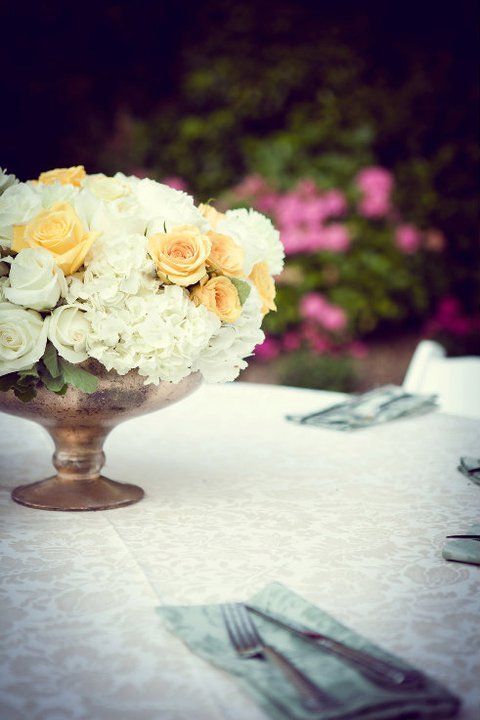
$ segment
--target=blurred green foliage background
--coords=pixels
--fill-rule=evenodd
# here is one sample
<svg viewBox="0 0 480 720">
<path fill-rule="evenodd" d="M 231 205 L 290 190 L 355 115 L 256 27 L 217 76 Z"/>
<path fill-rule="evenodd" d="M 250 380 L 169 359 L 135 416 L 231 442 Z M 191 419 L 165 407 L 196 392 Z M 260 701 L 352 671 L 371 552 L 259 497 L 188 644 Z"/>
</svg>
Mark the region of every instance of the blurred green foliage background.
<svg viewBox="0 0 480 720">
<path fill-rule="evenodd" d="M 321 255 L 290 259 L 289 265 L 300 265 L 304 276 L 301 293 L 319 289 L 348 313 L 351 339 L 375 340 L 375 333 L 421 332 L 427 319 L 434 317 L 442 298 L 454 298 L 461 316 L 476 317 L 479 308 L 480 256 L 478 233 L 478 102 L 476 4 L 468 0 L 444 6 L 427 3 L 341 2 L 333 3 L 286 0 L 235 3 L 224 0 L 131 3 L 123 0 L 101 4 L 88 0 L 73 8 L 57 0 L 47 0 L 39 4 L 6 8 L 4 19 L 5 56 L 13 61 L 13 70 L 2 79 L 6 108 L 2 155 L 10 170 L 31 178 L 48 167 L 84 163 L 89 171 L 146 173 L 158 178 L 180 176 L 200 201 L 213 198 L 225 204 L 239 204 L 227 191 L 253 172 L 260 175 L 279 193 L 291 190 L 300 179 L 312 179 L 320 190 L 341 189 L 352 208 L 359 197 L 354 181 L 359 170 L 372 165 L 388 168 L 395 178 L 394 206 L 400 217 L 423 232 L 438 231 L 446 241 L 441 253 L 420 252 L 403 258 L 390 239 L 392 229 L 351 213 L 347 219 L 352 236 L 365 239 L 334 258 Z M 267 318 L 268 329 L 276 338 L 297 321 L 299 288 L 285 283 L 279 286 L 279 315 Z M 478 331 L 460 336 L 447 332 L 444 338 L 454 351 L 478 351 Z M 339 280 L 329 284 L 324 269 L 333 263 Z M 330 384 L 349 385 L 337 359 L 338 378 Z M 297 376 L 304 360 L 300 356 L 293 362 Z M 317 375 L 327 376 L 324 357 Z"/>
</svg>

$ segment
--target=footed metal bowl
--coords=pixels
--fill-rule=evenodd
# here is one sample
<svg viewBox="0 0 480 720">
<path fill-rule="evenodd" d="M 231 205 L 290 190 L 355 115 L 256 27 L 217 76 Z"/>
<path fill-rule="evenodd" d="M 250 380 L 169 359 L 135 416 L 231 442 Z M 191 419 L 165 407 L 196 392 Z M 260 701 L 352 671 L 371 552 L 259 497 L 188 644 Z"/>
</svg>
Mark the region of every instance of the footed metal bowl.
<svg viewBox="0 0 480 720">
<path fill-rule="evenodd" d="M 47 429 L 54 441 L 56 450 L 53 456 L 53 464 L 57 472 L 55 476 L 32 484 L 19 486 L 12 491 L 12 499 L 23 505 L 46 510 L 69 511 L 101 510 L 125 506 L 140 501 L 145 493 L 140 487 L 111 480 L 100 474 L 105 461 L 103 446 L 106 437 L 115 426 L 123 421 L 164 408 L 184 398 L 200 386 L 202 376 L 198 373 L 191 374 L 178 383 L 162 382 L 158 385 L 144 385 L 144 379 L 134 370 L 124 376 L 108 371 L 99 363 L 90 359 L 82 366 L 98 378 L 98 390 L 91 394 L 85 394 L 70 386 L 65 395 L 60 396 L 42 387 L 32 401 L 25 403 L 16 398 L 12 390 L 0 393 L 0 411 L 19 416 L 37 422 Z"/>
</svg>

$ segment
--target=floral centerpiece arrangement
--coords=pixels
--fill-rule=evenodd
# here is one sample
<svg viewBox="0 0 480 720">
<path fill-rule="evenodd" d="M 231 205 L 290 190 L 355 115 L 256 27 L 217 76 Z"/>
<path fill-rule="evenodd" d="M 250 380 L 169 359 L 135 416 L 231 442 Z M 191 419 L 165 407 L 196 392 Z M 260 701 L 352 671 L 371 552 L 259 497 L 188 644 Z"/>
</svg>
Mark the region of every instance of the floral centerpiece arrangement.
<svg viewBox="0 0 480 720">
<path fill-rule="evenodd" d="M 82 166 L 43 172 L 38 179 L 22 182 L 0 170 L 0 390 L 13 390 L 20 399 L 31 400 L 40 386 L 63 395 L 70 384 L 88 393 L 96 389 L 96 377 L 86 360 L 93 359 L 122 376 L 134 370 L 149 384 L 167 381 L 175 383 L 198 370 L 208 382 L 232 381 L 247 364 L 245 359 L 264 338 L 261 327 L 264 315 L 275 308 L 275 286 L 273 277 L 282 271 L 284 255 L 278 232 L 267 217 L 254 210 L 241 209 L 220 213 L 209 205 L 195 205 L 192 196 L 154 181 L 117 173 L 113 178 L 100 174 L 88 175 Z"/>
</svg>

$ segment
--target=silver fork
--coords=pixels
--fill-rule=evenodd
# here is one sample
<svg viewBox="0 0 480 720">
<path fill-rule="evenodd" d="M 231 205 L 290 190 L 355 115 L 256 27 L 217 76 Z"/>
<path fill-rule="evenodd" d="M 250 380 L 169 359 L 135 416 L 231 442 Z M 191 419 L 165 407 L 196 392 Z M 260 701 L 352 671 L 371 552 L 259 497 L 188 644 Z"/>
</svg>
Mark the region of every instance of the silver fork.
<svg viewBox="0 0 480 720">
<path fill-rule="evenodd" d="M 315 684 L 289 660 L 282 654 L 263 640 L 245 606 L 240 603 L 230 603 L 221 606 L 221 610 L 230 641 L 240 657 L 249 659 L 254 658 L 262 658 L 272 662 L 285 676 L 297 690 L 303 707 L 312 712 L 318 712 L 334 705 L 335 701 Z"/>
</svg>

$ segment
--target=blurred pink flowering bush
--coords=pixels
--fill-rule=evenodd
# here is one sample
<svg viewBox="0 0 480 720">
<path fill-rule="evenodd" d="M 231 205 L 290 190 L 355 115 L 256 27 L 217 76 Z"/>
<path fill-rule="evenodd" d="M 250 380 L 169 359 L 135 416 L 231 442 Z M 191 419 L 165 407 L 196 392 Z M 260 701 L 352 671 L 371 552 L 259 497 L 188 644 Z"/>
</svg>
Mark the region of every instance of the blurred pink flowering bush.
<svg viewBox="0 0 480 720">
<path fill-rule="evenodd" d="M 413 324 L 427 317 L 437 295 L 442 289 L 442 253 L 447 241 L 439 231 L 431 228 L 420 229 L 403 217 L 395 201 L 395 180 L 391 172 L 382 167 L 368 166 L 354 173 L 349 183 L 323 189 L 312 179 L 301 179 L 291 189 L 279 190 L 259 174 L 249 175 L 221 198 L 222 209 L 248 204 L 269 215 L 280 231 L 287 257 L 285 270 L 278 280 L 278 314 L 266 317 L 267 339 L 257 350 L 258 358 L 271 360 L 282 354 L 305 350 L 318 356 L 327 355 L 361 357 L 366 353 L 365 339 L 394 324 Z"/>
</svg>

